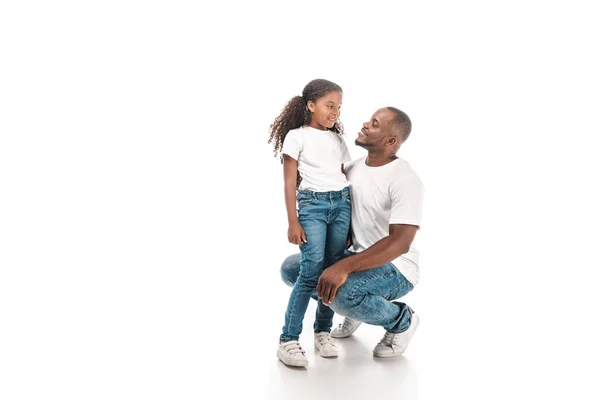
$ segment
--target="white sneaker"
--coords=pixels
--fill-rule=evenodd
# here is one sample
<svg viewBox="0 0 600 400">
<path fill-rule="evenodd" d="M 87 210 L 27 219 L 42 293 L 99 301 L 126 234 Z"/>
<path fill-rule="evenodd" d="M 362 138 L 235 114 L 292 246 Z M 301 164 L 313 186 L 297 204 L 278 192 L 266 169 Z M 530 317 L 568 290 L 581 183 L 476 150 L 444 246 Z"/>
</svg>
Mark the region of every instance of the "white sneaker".
<svg viewBox="0 0 600 400">
<path fill-rule="evenodd" d="M 306 367 L 308 364 L 308 360 L 303 349 L 298 341 L 290 341 L 286 342 L 280 342 L 278 350 L 277 355 L 280 361 L 289 366 L 302 367 Z"/>
<path fill-rule="evenodd" d="M 332 331 L 331 336 L 334 338 L 346 338 L 352 335 L 356 330 L 362 323 L 361 321 L 354 320 L 345 316 L 343 323 L 339 324 L 339 326 Z"/>
<path fill-rule="evenodd" d="M 375 357 L 391 357 L 398 356 L 404 353 L 413 335 L 419 324 L 419 316 L 413 313 L 411 317 L 411 323 L 408 329 L 400 333 L 396 333 L 386 332 L 378 345 L 374 348 L 373 353 Z"/>
<path fill-rule="evenodd" d="M 338 357 L 338 348 L 334 345 L 333 340 L 330 334 L 326 332 L 315 333 L 314 343 L 317 350 L 318 350 L 321 357 L 329 358 L 330 357 Z"/>
</svg>

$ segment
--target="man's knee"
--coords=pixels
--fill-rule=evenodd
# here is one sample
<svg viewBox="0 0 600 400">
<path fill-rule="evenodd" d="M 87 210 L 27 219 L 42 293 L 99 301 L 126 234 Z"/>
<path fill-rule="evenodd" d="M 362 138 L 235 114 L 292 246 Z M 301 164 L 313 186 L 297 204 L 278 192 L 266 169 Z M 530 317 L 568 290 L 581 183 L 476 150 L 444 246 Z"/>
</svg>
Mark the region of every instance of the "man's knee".
<svg viewBox="0 0 600 400">
<path fill-rule="evenodd" d="M 300 255 L 299 253 L 287 257 L 283 262 L 281 266 L 280 272 L 283 282 L 287 284 L 288 286 L 293 287 L 297 279 L 299 274 L 300 264 Z"/>
<path fill-rule="evenodd" d="M 351 294 L 351 288 L 348 284 L 343 284 L 337 291 L 335 297 L 333 301 L 330 305 L 330 308 L 334 310 L 337 313 L 344 316 L 348 316 L 354 306 L 353 298 Z"/>
</svg>

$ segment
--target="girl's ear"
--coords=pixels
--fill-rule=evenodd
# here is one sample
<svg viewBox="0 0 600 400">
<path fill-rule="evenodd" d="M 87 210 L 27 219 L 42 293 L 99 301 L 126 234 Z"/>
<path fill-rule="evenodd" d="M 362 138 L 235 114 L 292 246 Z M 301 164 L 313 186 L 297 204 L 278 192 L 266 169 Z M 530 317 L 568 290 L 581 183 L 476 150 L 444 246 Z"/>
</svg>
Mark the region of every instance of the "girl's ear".
<svg viewBox="0 0 600 400">
<path fill-rule="evenodd" d="M 308 101 L 307 106 L 310 112 L 313 113 L 315 110 L 315 105 L 312 101 Z"/>
</svg>

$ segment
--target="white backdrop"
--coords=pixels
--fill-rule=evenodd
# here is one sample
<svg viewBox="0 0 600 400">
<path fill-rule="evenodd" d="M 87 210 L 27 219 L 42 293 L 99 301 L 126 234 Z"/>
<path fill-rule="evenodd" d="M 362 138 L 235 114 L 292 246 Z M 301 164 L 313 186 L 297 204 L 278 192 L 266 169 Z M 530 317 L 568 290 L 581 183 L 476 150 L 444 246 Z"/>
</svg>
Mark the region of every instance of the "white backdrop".
<svg viewBox="0 0 600 400">
<path fill-rule="evenodd" d="M 426 186 L 425 215 L 417 240 L 422 254 L 422 281 L 409 298 L 422 315 L 419 391 L 423 399 L 457 395 L 476 398 L 559 394 L 592 399 L 589 385 L 593 372 L 581 366 L 598 355 L 596 318 L 598 261 L 595 251 L 598 234 L 598 112 L 600 87 L 597 42 L 600 33 L 591 2 L 397 2 L 375 1 L 353 5 L 340 1 L 291 3 L 259 1 L 200 5 L 195 2 L 106 1 L 99 3 L 22 1 L 0 5 L 0 369 L 2 398 L 153 398 L 196 398 L 213 386 L 249 394 L 253 377 L 246 370 L 261 353 L 278 336 L 288 291 L 278 278 L 279 263 L 296 248 L 287 243 L 281 168 L 267 142 L 269 125 L 287 101 L 313 78 L 328 78 L 344 87 L 342 116 L 353 158 L 365 153 L 352 144 L 357 131 L 377 108 L 390 105 L 406 111 L 413 121 L 413 133 L 399 153 L 416 168 Z M 231 361 L 231 346 L 238 352 L 242 341 L 244 366 Z M 213 374 L 198 381 L 200 368 L 207 365 Z M 232 375 L 241 383 L 228 385 Z"/>
</svg>

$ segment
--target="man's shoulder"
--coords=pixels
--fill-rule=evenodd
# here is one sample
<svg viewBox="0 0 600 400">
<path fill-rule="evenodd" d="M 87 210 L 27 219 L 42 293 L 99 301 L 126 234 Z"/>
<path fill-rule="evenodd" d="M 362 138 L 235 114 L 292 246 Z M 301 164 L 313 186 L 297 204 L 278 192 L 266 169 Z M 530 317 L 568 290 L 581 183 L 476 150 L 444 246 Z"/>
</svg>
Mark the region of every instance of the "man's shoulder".
<svg viewBox="0 0 600 400">
<path fill-rule="evenodd" d="M 410 163 L 403 159 L 398 159 L 395 164 L 394 171 L 391 175 L 392 175 L 392 187 L 398 188 L 402 187 L 419 188 L 422 190 L 424 189 L 423 183 L 419 176 L 410 164 Z"/>
<path fill-rule="evenodd" d="M 407 176 L 418 176 L 416 172 L 409 162 L 402 158 L 399 158 L 395 160 L 393 167 L 394 171 L 394 176 L 399 178 Z"/>
</svg>

